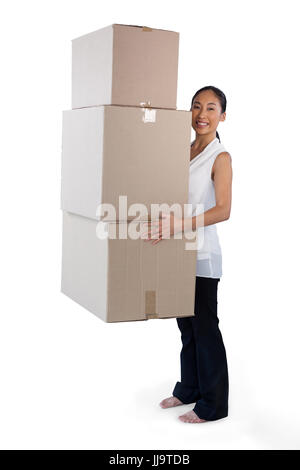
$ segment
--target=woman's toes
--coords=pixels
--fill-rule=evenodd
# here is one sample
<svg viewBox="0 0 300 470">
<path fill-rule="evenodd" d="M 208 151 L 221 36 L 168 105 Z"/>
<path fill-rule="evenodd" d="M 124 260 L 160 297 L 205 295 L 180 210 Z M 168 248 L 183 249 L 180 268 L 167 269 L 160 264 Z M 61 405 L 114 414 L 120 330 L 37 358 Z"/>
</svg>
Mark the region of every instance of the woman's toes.
<svg viewBox="0 0 300 470">
<path fill-rule="evenodd" d="M 190 411 L 178 417 L 181 421 L 185 422 L 194 423 L 201 423 L 206 421 L 206 420 L 199 418 L 193 410 Z"/>
<path fill-rule="evenodd" d="M 183 404 L 179 399 L 173 396 L 168 398 L 167 398 L 163 400 L 160 404 L 161 407 L 164 408 L 168 408 L 181 405 Z"/>
</svg>

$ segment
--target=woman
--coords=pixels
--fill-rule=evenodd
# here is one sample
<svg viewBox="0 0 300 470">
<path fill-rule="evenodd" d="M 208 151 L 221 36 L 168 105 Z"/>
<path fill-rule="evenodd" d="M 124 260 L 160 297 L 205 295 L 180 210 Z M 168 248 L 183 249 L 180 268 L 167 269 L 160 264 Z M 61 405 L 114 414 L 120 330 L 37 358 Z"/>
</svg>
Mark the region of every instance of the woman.
<svg viewBox="0 0 300 470">
<path fill-rule="evenodd" d="M 185 224 L 195 230 L 202 226 L 203 237 L 197 247 L 197 262 L 195 296 L 195 316 L 176 318 L 178 326 L 181 332 L 182 348 L 180 356 L 181 368 L 181 382 L 176 383 L 171 397 L 165 399 L 159 404 L 163 409 L 196 402 L 194 408 L 178 418 L 183 422 L 196 423 L 217 420 L 228 416 L 228 405 L 229 385 L 226 353 L 221 333 L 218 326 L 219 320 L 217 314 L 217 289 L 222 273 L 222 256 L 215 224 L 229 218 L 231 207 L 232 175 L 231 156 L 220 142 L 217 128 L 220 121 L 224 121 L 226 116 L 226 97 L 222 91 L 212 86 L 206 86 L 197 91 L 193 97 L 191 105 L 192 117 L 192 126 L 196 133 L 194 141 L 191 145 L 189 191 L 189 201 L 193 206 L 198 203 L 203 204 L 204 211 L 196 216 L 194 209 L 191 218 L 181 218 L 165 213 L 160 221 L 146 223 L 148 240 L 155 238 L 154 245 L 167 236 L 170 225 L 170 235 L 183 231 Z"/>
</svg>

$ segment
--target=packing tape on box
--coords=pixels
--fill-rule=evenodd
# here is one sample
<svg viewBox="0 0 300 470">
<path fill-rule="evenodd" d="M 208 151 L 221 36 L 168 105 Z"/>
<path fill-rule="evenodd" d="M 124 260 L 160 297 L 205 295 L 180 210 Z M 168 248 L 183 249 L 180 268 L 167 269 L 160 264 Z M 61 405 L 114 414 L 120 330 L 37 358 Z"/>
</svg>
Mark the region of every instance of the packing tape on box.
<svg viewBox="0 0 300 470">
<path fill-rule="evenodd" d="M 151 107 L 151 102 L 149 101 L 145 101 L 147 102 L 140 102 L 140 106 L 144 108 L 145 107 Z"/>
<path fill-rule="evenodd" d="M 147 32 L 152 32 L 152 28 L 145 26 L 143 26 L 142 29 L 142 31 Z"/>
<path fill-rule="evenodd" d="M 147 319 L 154 318 L 159 318 L 157 313 L 156 310 L 156 291 L 152 291 L 148 290 L 149 291 L 145 291 L 145 313 L 147 317 Z"/>
<path fill-rule="evenodd" d="M 142 109 L 143 117 L 142 115 L 142 120 L 144 123 L 151 122 L 156 122 L 156 109 L 151 108 L 151 102 L 149 101 L 145 101 L 147 102 L 140 102 L 140 105 Z"/>
<path fill-rule="evenodd" d="M 155 123 L 156 121 L 156 109 L 152 109 L 144 108 L 142 109 L 143 113 L 142 119 L 144 123 L 149 123 L 147 122 Z"/>
</svg>

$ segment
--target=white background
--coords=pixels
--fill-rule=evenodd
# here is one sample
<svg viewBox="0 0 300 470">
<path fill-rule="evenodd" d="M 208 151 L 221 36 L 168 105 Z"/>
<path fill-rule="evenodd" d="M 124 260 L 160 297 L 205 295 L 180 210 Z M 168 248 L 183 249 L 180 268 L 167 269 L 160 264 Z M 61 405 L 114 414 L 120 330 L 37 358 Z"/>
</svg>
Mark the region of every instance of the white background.
<svg viewBox="0 0 300 470">
<path fill-rule="evenodd" d="M 299 20 L 296 1 L 161 1 L 29 1 L 8 1 L 2 9 L 0 22 L 1 46 L 1 235 L 0 446 L 7 449 L 293 449 L 300 447 L 299 310 L 299 85 Z M 163 410 L 158 405 L 163 398 L 170 396 L 176 381 L 180 379 L 180 335 L 175 319 L 106 324 L 61 293 L 60 288 L 62 215 L 60 209 L 60 179 L 62 110 L 71 108 L 71 39 L 113 23 L 141 25 L 181 32 L 177 109 L 189 109 L 191 98 L 196 90 L 208 84 L 221 88 L 228 98 L 227 119 L 218 128 L 222 143 L 231 154 L 233 163 L 233 199 L 230 219 L 217 225 L 223 253 L 223 276 L 219 284 L 218 313 L 228 360 L 230 388 L 229 416 L 223 420 L 202 424 L 181 423 L 177 417 L 194 406 L 190 405 Z"/>
</svg>

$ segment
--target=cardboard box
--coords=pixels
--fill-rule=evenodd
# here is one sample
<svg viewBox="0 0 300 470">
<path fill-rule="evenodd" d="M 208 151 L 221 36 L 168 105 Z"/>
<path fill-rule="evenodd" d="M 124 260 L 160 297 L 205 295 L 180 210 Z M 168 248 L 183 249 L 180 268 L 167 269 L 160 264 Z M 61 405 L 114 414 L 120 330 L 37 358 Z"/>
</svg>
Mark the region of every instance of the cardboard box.
<svg viewBox="0 0 300 470">
<path fill-rule="evenodd" d="M 185 242 L 190 240 L 172 238 L 162 240 L 156 246 L 141 239 L 120 239 L 120 227 L 128 229 L 128 223 L 106 223 L 110 237 L 115 226 L 117 238 L 99 239 L 97 231 L 102 222 L 63 211 L 62 281 L 61 286 L 61 291 L 75 301 L 106 322 L 114 322 L 144 320 L 151 318 L 168 318 L 188 316 L 194 316 L 194 304 L 196 273 L 196 250 L 185 250 Z M 138 221 L 134 223 L 133 229 L 139 232 L 140 228 Z"/>
<path fill-rule="evenodd" d="M 114 24 L 72 40 L 72 109 L 77 108 L 108 104 L 140 106 L 143 102 L 152 107 L 176 109 L 178 66 L 179 33 L 170 31 L 139 26 Z"/>
<path fill-rule="evenodd" d="M 119 216 L 119 195 L 127 196 L 127 206 L 138 203 L 145 205 L 146 211 L 150 214 L 151 204 L 179 204 L 183 213 L 184 204 L 188 203 L 191 125 L 191 112 L 187 111 L 118 106 L 100 106 L 73 110 L 63 111 L 63 118 L 61 193 L 61 209 L 97 220 L 101 219 L 96 210 L 100 204 L 112 204 L 116 211 L 117 220 L 127 220 L 126 216 Z M 108 216 L 105 220 L 116 220 Z"/>
</svg>

